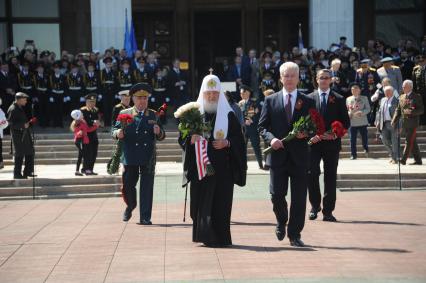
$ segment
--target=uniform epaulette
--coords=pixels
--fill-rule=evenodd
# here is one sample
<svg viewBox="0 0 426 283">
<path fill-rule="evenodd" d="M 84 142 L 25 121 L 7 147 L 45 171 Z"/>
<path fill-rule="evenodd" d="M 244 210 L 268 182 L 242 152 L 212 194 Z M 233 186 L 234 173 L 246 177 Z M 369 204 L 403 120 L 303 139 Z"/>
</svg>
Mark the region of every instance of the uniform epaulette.
<svg viewBox="0 0 426 283">
<path fill-rule="evenodd" d="M 114 106 L 115 107 L 121 107 L 121 103 L 119 103 Z"/>
<path fill-rule="evenodd" d="M 81 110 L 88 110 L 87 107 L 88 106 L 84 106 L 79 109 Z"/>
<path fill-rule="evenodd" d="M 358 68 L 357 71 L 358 72 L 362 72 L 362 68 Z"/>
<path fill-rule="evenodd" d="M 392 65 L 391 68 L 395 69 L 399 69 L 399 67 L 398 66 Z"/>
<path fill-rule="evenodd" d="M 156 112 L 157 114 L 157 111 L 153 109 L 149 108 L 147 109 L 155 114 Z"/>
<path fill-rule="evenodd" d="M 370 67 L 369 69 L 370 71 L 374 71 L 375 73 L 376 69 L 377 68 L 374 68 Z"/>
</svg>

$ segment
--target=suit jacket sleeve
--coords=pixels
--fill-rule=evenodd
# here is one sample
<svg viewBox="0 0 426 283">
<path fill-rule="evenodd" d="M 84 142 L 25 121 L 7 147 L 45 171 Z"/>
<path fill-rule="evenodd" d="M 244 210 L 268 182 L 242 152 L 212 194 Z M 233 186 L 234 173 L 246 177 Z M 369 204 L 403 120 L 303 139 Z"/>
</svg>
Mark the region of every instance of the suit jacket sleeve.
<svg viewBox="0 0 426 283">
<path fill-rule="evenodd" d="M 245 186 L 246 182 L 247 164 L 247 156 L 245 142 L 240 123 L 233 112 L 228 113 L 228 136 L 227 138 L 230 143 L 231 165 L 233 176 L 233 183 L 240 186 Z"/>
<path fill-rule="evenodd" d="M 259 120 L 258 126 L 258 130 L 260 134 L 267 144 L 270 145 L 271 141 L 276 137 L 270 132 L 271 122 L 270 118 L 271 114 L 270 103 L 270 99 L 271 98 L 267 97 L 263 106 L 262 109 Z"/>
<path fill-rule="evenodd" d="M 339 116 L 341 117 L 341 121 L 346 130 L 347 129 L 350 127 L 350 120 L 347 109 L 346 104 L 346 102 L 344 98 L 337 101 L 339 101 Z"/>
</svg>

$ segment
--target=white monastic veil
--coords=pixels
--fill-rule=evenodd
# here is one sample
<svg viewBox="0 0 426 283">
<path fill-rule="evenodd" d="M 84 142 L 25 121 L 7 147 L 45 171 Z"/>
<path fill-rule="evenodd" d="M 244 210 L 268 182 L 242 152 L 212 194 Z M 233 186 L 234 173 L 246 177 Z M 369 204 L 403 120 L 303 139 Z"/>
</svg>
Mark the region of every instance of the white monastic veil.
<svg viewBox="0 0 426 283">
<path fill-rule="evenodd" d="M 216 91 L 220 92 L 219 97 L 217 110 L 216 117 L 215 126 L 213 134 L 215 139 L 223 139 L 227 137 L 228 129 L 228 114 L 233 111 L 228 102 L 221 87 L 221 83 L 218 77 L 212 74 L 205 76 L 202 83 L 197 101 L 201 107 L 199 109 L 202 114 L 204 114 L 204 95 L 203 95 L 205 91 Z"/>
</svg>

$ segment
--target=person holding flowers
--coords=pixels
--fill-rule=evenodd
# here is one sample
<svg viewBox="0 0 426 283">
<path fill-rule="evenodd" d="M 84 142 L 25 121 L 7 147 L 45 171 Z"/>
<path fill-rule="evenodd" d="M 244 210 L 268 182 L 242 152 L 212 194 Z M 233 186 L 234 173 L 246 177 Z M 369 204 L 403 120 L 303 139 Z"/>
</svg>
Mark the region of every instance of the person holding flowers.
<svg viewBox="0 0 426 283">
<path fill-rule="evenodd" d="M 220 247 L 232 245 L 230 226 L 234 184 L 244 187 L 246 180 L 247 160 L 245 144 L 241 126 L 226 98 L 221 87 L 221 83 L 218 77 L 214 75 L 207 75 L 203 80 L 197 102 L 191 102 L 182 106 L 175 112 L 175 116 L 180 122 L 178 127 L 180 132 L 179 143 L 183 149 L 183 167 L 184 173 L 183 188 L 190 184 L 190 215 L 193 221 L 193 242 L 198 242 L 210 247 Z"/>
<path fill-rule="evenodd" d="M 299 66 L 292 62 L 287 62 L 280 66 L 280 80 L 283 86 L 282 90 L 265 98 L 259 121 L 258 128 L 261 136 L 272 149 L 266 158 L 266 166 L 270 166 L 270 191 L 273 208 L 277 222 L 275 233 L 278 240 L 282 241 L 286 234 L 286 226 L 288 222 L 287 234 L 292 246 L 303 247 L 304 243 L 301 239 L 301 233 L 304 227 L 306 210 L 307 186 L 307 173 L 309 166 L 308 133 L 302 131 L 292 134 L 294 125 L 305 126 L 305 116 L 310 121 L 310 110 L 315 108 L 313 100 L 297 90 L 299 79 Z M 291 186 L 291 205 L 289 213 L 286 197 L 288 191 L 289 179 Z M 289 135 L 293 137 L 286 139 Z"/>
<path fill-rule="evenodd" d="M 154 178 L 156 161 L 156 142 L 164 140 L 165 134 L 155 110 L 148 109 L 148 99 L 152 92 L 152 88 L 147 84 L 143 83 L 139 83 L 132 86 L 129 93 L 135 106 L 121 111 L 117 118 L 112 133 L 113 137 L 120 140 L 121 148 L 121 161 L 124 167 L 122 176 L 123 184 L 122 192 L 124 201 L 127 205 L 123 217 L 123 221 L 128 221 L 132 216 L 132 211 L 137 207 L 136 192 L 136 185 L 139 180 L 140 187 L 139 198 L 140 220 L 139 225 L 151 225 Z"/>
<path fill-rule="evenodd" d="M 310 167 L 308 175 L 308 182 L 309 200 L 312 207 L 308 219 L 313 220 L 317 218 L 317 214 L 321 211 L 321 194 L 320 190 L 319 177 L 321 173 L 320 163 L 323 159 L 324 185 L 323 207 L 322 212 L 324 221 L 337 222 L 336 218 L 332 214 L 335 208 L 336 198 L 336 188 L 337 170 L 339 155 L 341 148 L 341 138 L 346 132 L 350 125 L 350 121 L 345 99 L 342 95 L 330 90 L 331 80 L 331 72 L 327 69 L 323 69 L 317 72 L 316 79 L 319 88 L 308 96 L 314 99 L 316 108 L 323 118 L 325 131 L 324 133 L 319 133 L 310 139 L 311 148 L 310 157 Z"/>
</svg>

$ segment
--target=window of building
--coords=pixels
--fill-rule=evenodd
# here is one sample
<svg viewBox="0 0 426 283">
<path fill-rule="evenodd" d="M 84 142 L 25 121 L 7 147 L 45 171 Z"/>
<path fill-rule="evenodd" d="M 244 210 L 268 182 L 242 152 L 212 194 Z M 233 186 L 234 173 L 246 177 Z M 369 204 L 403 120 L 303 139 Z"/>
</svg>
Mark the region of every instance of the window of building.
<svg viewBox="0 0 426 283">
<path fill-rule="evenodd" d="M 59 17 L 59 13 L 58 0 L 36 0 L 38 1 L 30 0 L 12 0 L 11 3 L 12 13 L 12 17 L 20 18 L 24 17 L 39 18 L 52 18 Z"/>
<path fill-rule="evenodd" d="M 59 24 L 13 24 L 13 45 L 18 47 L 19 49 L 23 48 L 26 40 L 33 40 L 37 49 L 41 52 L 41 51 L 46 50 L 52 51 L 59 55 L 60 53 L 60 39 Z"/>
</svg>

